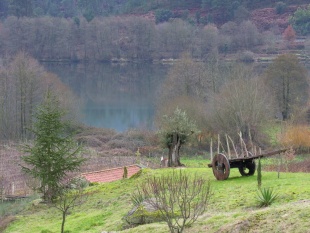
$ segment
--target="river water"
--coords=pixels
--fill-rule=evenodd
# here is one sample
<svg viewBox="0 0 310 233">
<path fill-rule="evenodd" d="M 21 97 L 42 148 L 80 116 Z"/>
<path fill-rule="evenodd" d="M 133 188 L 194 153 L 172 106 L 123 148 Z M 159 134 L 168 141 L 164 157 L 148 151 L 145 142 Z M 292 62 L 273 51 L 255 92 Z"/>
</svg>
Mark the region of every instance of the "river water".
<svg viewBox="0 0 310 233">
<path fill-rule="evenodd" d="M 45 63 L 44 66 L 48 71 L 57 74 L 63 82 L 69 86 L 82 104 L 81 121 L 86 125 L 104 128 L 112 128 L 119 132 L 134 128 L 152 129 L 155 112 L 156 96 L 159 87 L 166 77 L 169 65 L 142 63 L 111 64 L 99 63 L 94 64 L 82 63 L 77 64 L 65 63 Z"/>
</svg>

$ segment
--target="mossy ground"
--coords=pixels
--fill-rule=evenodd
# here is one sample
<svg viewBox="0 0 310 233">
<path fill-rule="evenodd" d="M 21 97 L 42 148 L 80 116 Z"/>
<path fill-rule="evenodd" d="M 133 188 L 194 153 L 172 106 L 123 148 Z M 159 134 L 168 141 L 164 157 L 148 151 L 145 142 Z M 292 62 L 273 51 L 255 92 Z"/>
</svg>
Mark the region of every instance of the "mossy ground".
<svg viewBox="0 0 310 233">
<path fill-rule="evenodd" d="M 208 160 L 201 159 L 185 159 L 181 160 L 188 166 L 183 170 L 189 173 L 200 175 L 211 181 L 213 195 L 206 213 L 197 220 L 186 232 L 307 232 L 310 228 L 310 178 L 310 173 L 281 173 L 279 179 L 277 172 L 262 172 L 262 187 L 270 187 L 279 194 L 279 198 L 269 207 L 259 208 L 256 200 L 257 186 L 256 174 L 250 177 L 241 177 L 237 169 L 232 169 L 229 179 L 225 181 L 216 181 L 212 173 L 212 169 L 207 168 Z M 66 232 L 76 233 L 80 232 L 91 233 L 106 231 L 120 231 L 128 233 L 161 232 L 169 232 L 167 225 L 163 222 L 148 224 L 128 229 L 123 229 L 124 223 L 122 219 L 133 206 L 130 200 L 130 194 L 134 191 L 137 184 L 143 181 L 146 176 L 159 175 L 170 173 L 172 169 L 167 168 L 154 170 L 148 169 L 135 179 L 126 179 L 111 183 L 95 185 L 86 189 L 89 196 L 87 202 L 83 205 L 73 209 L 67 219 L 65 227 Z M 55 233 L 60 231 L 61 215 L 56 209 L 42 204 L 36 206 L 30 205 L 16 217 L 15 221 L 6 229 L 5 233 Z"/>
</svg>

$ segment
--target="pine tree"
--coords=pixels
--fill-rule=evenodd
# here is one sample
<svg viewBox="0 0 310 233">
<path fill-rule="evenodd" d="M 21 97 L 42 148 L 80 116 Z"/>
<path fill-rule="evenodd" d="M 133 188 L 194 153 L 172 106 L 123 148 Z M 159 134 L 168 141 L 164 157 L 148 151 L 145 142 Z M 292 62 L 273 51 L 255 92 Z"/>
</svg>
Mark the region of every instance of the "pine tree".
<svg viewBox="0 0 310 233">
<path fill-rule="evenodd" d="M 27 153 L 28 155 L 21 157 L 25 163 L 22 166 L 22 170 L 26 173 L 40 181 L 40 185 L 38 189 L 43 195 L 44 201 L 51 201 L 56 197 L 58 192 L 61 188 L 61 183 L 66 177 L 68 173 L 78 170 L 80 165 L 86 160 L 79 156 L 82 148 L 74 141 L 72 136 L 67 131 L 68 123 L 63 121 L 63 117 L 65 116 L 65 112 L 59 107 L 59 103 L 49 90 L 44 101 L 37 109 L 34 115 L 35 122 L 32 131 L 35 136 L 35 138 L 32 144 L 28 144 L 23 147 L 23 151 Z"/>
</svg>

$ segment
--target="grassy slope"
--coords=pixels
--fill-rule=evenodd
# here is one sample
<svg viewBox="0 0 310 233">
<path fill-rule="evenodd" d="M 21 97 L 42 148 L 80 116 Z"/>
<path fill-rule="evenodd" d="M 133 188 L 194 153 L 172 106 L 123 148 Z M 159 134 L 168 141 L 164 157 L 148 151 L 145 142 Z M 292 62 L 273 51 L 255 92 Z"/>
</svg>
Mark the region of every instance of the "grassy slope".
<svg viewBox="0 0 310 233">
<path fill-rule="evenodd" d="M 211 168 L 204 168 L 209 161 L 203 160 L 198 161 L 182 160 L 191 167 L 195 167 L 199 166 L 201 168 L 186 168 L 186 172 L 197 173 L 211 180 L 214 195 L 209 206 L 208 212 L 201 216 L 195 224 L 190 228 L 185 231 L 188 232 L 306 232 L 310 230 L 310 223 L 308 220 L 310 217 L 310 174 L 292 173 L 281 173 L 278 180 L 276 172 L 263 172 L 263 187 L 272 187 L 278 192 L 280 197 L 271 207 L 263 208 L 257 208 L 255 197 L 257 189 L 257 185 L 256 176 L 248 177 L 241 177 L 236 169 L 232 169 L 230 177 L 227 181 L 216 181 L 213 176 Z M 86 204 L 73 210 L 67 219 L 66 228 L 70 232 L 84 232 L 121 231 L 122 229 L 122 218 L 132 207 L 130 200 L 130 194 L 134 189 L 137 182 L 141 182 L 146 175 L 158 175 L 170 172 L 172 169 L 162 169 L 160 170 L 150 170 L 141 177 L 137 179 L 129 179 L 91 187 L 87 190 L 90 195 Z M 9 226 L 5 233 L 59 232 L 61 221 L 61 214 L 54 209 L 43 205 L 30 207 L 16 218 L 19 219 Z M 152 232 L 156 230 L 157 233 L 169 231 L 165 223 L 154 223 L 122 231 L 127 233 Z"/>
</svg>

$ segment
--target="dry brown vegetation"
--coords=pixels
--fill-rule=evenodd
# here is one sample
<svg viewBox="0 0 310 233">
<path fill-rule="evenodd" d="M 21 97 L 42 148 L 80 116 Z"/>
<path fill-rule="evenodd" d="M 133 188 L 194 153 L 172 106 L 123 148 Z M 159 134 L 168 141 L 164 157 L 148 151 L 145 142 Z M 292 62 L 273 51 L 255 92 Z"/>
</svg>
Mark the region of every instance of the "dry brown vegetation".
<svg viewBox="0 0 310 233">
<path fill-rule="evenodd" d="M 79 143 L 84 145 L 83 155 L 87 160 L 80 169 L 80 172 L 94 171 L 114 167 L 118 167 L 141 163 L 143 165 L 155 168 L 160 166 L 160 157 L 164 151 L 156 146 L 157 145 L 156 136 L 152 133 L 148 131 L 130 130 L 123 133 L 118 133 L 113 130 L 105 129 L 98 129 L 88 127 L 90 128 L 84 128 L 76 137 Z M 19 144 L 11 142 L 2 142 L 0 148 L 0 175 L 1 193 L 4 192 L 4 195 L 26 195 L 30 193 L 32 184 L 34 181 L 23 174 L 20 166 L 22 154 L 19 149 Z"/>
<path fill-rule="evenodd" d="M 310 129 L 306 126 L 308 125 L 295 125 L 293 126 L 288 126 L 284 133 L 280 135 L 280 142 L 287 147 L 290 146 L 294 148 L 296 150 L 302 152 L 309 152 L 310 146 Z"/>
<path fill-rule="evenodd" d="M 295 162 L 291 162 L 285 163 L 285 162 L 279 165 L 277 164 L 266 165 L 264 166 L 264 170 L 268 171 L 272 171 L 289 172 L 300 172 L 309 173 L 310 171 L 310 159 L 304 159 L 306 160 Z"/>
</svg>

